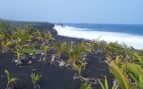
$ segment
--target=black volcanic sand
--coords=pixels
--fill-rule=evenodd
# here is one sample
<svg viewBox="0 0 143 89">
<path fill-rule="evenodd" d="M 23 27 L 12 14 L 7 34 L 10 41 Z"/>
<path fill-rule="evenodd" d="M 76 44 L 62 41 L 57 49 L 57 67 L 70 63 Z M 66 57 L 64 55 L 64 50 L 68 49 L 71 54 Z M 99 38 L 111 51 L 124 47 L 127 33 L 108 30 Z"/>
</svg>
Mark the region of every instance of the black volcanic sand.
<svg viewBox="0 0 143 89">
<path fill-rule="evenodd" d="M 61 67 L 60 67 L 56 65 L 48 63 L 50 62 L 42 63 L 36 61 L 36 60 L 30 65 L 23 65 L 17 66 L 13 63 L 12 62 L 13 58 L 13 54 L 9 53 L 5 54 L 0 54 L 0 89 L 5 89 L 6 83 L 6 78 L 4 72 L 5 69 L 8 69 L 11 75 L 17 78 L 18 78 L 15 85 L 15 89 L 33 89 L 32 80 L 31 82 L 31 77 L 30 77 L 32 72 L 35 72 L 42 75 L 42 77 L 39 83 L 41 87 L 41 89 L 79 89 L 80 85 L 84 82 L 83 81 L 76 79 L 78 80 L 73 80 L 73 77 L 76 72 L 73 69 Z M 85 70 L 83 70 L 81 74 L 84 77 L 89 78 L 100 79 L 98 78 L 104 79 L 105 74 L 106 75 L 108 80 L 109 80 L 110 85 L 112 85 L 112 77 L 110 73 L 109 72 L 107 64 L 104 62 L 105 58 L 105 55 L 102 53 L 98 53 L 96 54 L 88 54 L 87 59 L 88 64 L 86 66 Z M 66 41 L 76 41 L 74 42 L 84 41 L 81 39 L 77 39 L 64 37 L 60 36 L 55 36 L 56 40 L 60 40 L 61 42 Z M 101 89 L 98 84 L 92 86 L 95 87 L 92 89 Z M 48 60 L 52 59 L 51 58 L 52 52 L 49 52 L 48 56 Z"/>
<path fill-rule="evenodd" d="M 33 84 L 32 86 L 31 78 L 30 76 L 32 72 L 35 72 L 42 75 L 42 77 L 39 83 L 41 87 L 41 89 L 79 89 L 80 86 L 83 81 L 77 80 L 73 80 L 73 77 L 76 72 L 73 69 L 60 67 L 56 65 L 52 64 L 52 66 L 49 62 L 43 63 L 34 61 L 33 64 L 29 65 L 23 65 L 17 66 L 13 63 L 12 62 L 13 57 L 12 54 L 8 53 L 10 54 L 1 54 L 0 57 L 0 89 L 4 89 L 4 88 L 6 85 L 6 78 L 4 74 L 4 70 L 7 69 L 8 69 L 12 76 L 17 77 L 18 79 L 15 86 L 17 87 L 14 89 L 33 89 Z M 111 76 L 112 77 L 109 73 L 108 67 L 104 62 L 105 58 L 102 53 L 101 55 L 100 53 L 98 54 L 89 54 L 87 57 L 88 61 L 87 59 L 88 64 L 86 66 L 85 70 L 82 71 L 81 75 L 84 77 L 88 78 L 92 78 L 96 79 L 101 78 L 103 79 L 105 75 L 107 76 L 108 80 L 111 80 L 110 83 L 111 85 L 112 83 Z M 100 89 L 99 86 L 100 85 L 93 85 L 94 87 L 94 89 Z M 49 61 L 51 59 L 51 55 L 49 54 L 48 53 L 48 57 Z"/>
</svg>

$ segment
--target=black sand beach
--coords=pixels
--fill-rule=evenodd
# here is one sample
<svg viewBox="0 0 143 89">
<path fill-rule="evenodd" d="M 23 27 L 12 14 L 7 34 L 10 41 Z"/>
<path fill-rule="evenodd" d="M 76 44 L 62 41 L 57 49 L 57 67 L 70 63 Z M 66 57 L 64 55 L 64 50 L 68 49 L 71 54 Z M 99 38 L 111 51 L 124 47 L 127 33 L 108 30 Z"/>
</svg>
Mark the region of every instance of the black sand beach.
<svg viewBox="0 0 143 89">
<path fill-rule="evenodd" d="M 42 77 L 39 83 L 41 87 L 40 89 L 79 89 L 81 84 L 85 81 L 78 79 L 73 79 L 75 72 L 74 70 L 70 68 L 60 67 L 55 64 L 50 64 L 49 60 L 45 63 L 44 64 L 39 62 L 36 60 L 34 60 L 32 64 L 28 65 L 28 64 L 16 66 L 12 61 L 14 58 L 12 53 L 10 52 L 8 53 L 2 54 L 1 52 L 0 57 L 0 89 L 4 89 L 5 87 L 6 82 L 6 78 L 4 74 L 4 70 L 7 69 L 8 69 L 11 75 L 17 77 L 18 79 L 15 85 L 15 88 L 13 89 L 33 89 L 33 86 L 31 81 L 30 74 L 33 72 L 35 72 L 42 75 Z M 95 82 L 95 84 L 92 84 L 94 88 L 95 89 L 99 89 L 99 85 L 97 84 L 96 79 L 104 79 L 105 74 L 106 75 L 108 80 L 111 80 L 110 85 L 112 85 L 112 77 L 110 73 L 109 72 L 107 64 L 103 61 L 107 58 L 105 58 L 105 55 L 106 54 L 98 52 L 100 53 L 92 54 L 88 54 L 87 57 L 87 64 L 85 70 L 83 70 L 81 74 L 84 78 L 88 78 L 92 80 L 91 81 Z M 38 24 L 34 25 L 37 29 L 41 30 L 45 30 L 50 29 L 49 31 L 53 34 L 55 39 L 52 43 L 56 42 L 54 41 L 59 41 L 63 42 L 68 41 L 72 41 L 76 43 L 80 42 L 81 41 L 86 41 L 82 39 L 79 39 L 71 38 L 60 36 L 58 36 L 56 31 L 53 29 L 51 28 L 55 25 L 51 24 L 47 25 L 47 24 L 38 23 Z M 56 53 L 52 50 L 48 52 L 47 59 L 50 60 L 51 60 L 52 54 Z M 16 24 L 18 23 L 13 23 Z"/>
</svg>

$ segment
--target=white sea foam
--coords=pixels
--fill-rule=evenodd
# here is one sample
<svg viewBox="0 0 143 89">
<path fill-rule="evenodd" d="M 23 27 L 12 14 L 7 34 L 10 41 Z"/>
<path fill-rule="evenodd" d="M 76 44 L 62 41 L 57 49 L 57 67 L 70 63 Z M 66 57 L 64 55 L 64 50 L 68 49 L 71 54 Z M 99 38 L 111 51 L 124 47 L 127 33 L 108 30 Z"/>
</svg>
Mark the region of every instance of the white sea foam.
<svg viewBox="0 0 143 89">
<path fill-rule="evenodd" d="M 55 25 L 54 28 L 58 33 L 58 35 L 64 36 L 77 38 L 81 38 L 91 40 L 97 40 L 95 39 L 103 40 L 109 42 L 117 42 L 123 44 L 125 44 L 129 46 L 132 46 L 137 49 L 143 49 L 143 36 L 134 35 L 123 33 L 112 32 L 96 31 L 86 29 L 82 28 L 79 28 L 68 26 Z"/>
</svg>

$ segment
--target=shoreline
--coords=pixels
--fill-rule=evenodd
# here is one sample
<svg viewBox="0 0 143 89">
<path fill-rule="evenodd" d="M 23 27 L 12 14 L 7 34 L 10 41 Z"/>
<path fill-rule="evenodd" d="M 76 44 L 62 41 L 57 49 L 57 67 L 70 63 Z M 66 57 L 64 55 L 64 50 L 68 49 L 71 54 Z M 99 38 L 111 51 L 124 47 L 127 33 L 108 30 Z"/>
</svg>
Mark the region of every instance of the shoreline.
<svg viewBox="0 0 143 89">
<path fill-rule="evenodd" d="M 56 25 L 55 27 L 54 25 L 54 30 L 55 28 L 58 33 L 58 35 L 66 37 L 68 37 L 87 40 L 93 41 L 96 40 L 106 41 L 108 43 L 116 42 L 122 45 L 128 45 L 126 46 L 134 48 L 138 50 L 139 50 L 143 49 L 141 44 L 143 44 L 143 42 L 140 40 L 138 39 L 143 39 L 143 36 L 138 35 L 134 35 L 127 33 L 110 32 L 102 31 L 86 30 L 85 29 L 87 28 L 80 28 L 65 26 Z"/>
<path fill-rule="evenodd" d="M 129 59 L 133 56 L 132 52 L 136 52 L 136 50 L 129 48 L 125 48 L 121 45 L 117 43 L 109 43 L 109 44 L 104 41 L 99 41 L 95 42 L 88 40 L 69 37 L 59 36 L 56 30 L 51 27 L 55 25 L 51 24 L 49 25 L 45 24 L 34 24 L 35 27 L 39 27 L 36 29 L 32 30 L 25 27 L 25 29 L 17 29 L 16 32 L 20 32 L 24 34 L 25 34 L 21 36 L 17 34 L 16 39 L 13 31 L 11 36 L 12 36 L 13 40 L 19 41 L 18 37 L 25 39 L 25 38 L 26 34 L 28 34 L 29 34 L 27 39 L 19 42 L 23 42 L 20 45 L 15 43 L 12 47 L 8 48 L 11 49 L 5 52 L 1 51 L 0 56 L 1 57 L 0 64 L 0 88 L 4 89 L 7 81 L 4 71 L 6 69 L 10 72 L 11 76 L 18 78 L 14 88 L 12 89 L 33 89 L 33 85 L 30 77 L 31 73 L 36 73 L 42 75 L 42 76 L 39 82 L 37 82 L 41 87 L 41 89 L 79 89 L 82 84 L 86 82 L 90 83 L 92 85 L 93 89 L 100 89 L 100 85 L 98 83 L 98 79 L 99 79 L 103 80 L 105 76 L 106 76 L 109 82 L 109 86 L 110 88 L 113 84 L 113 80 L 114 78 L 110 71 L 108 64 L 104 61 L 107 60 L 109 56 L 111 59 L 115 60 L 117 56 L 121 55 L 121 57 Z M 32 52 L 30 51 L 24 51 L 19 63 L 14 61 L 18 59 L 17 53 L 21 53 L 21 49 L 23 52 L 23 49 L 27 49 L 27 48 L 31 50 L 32 48 Z M 14 51 L 16 47 L 21 47 L 19 52 L 19 50 L 18 49 L 16 54 Z M 32 36 L 35 36 L 30 40 L 28 38 Z M 32 45 L 36 42 L 36 46 Z M 3 42 L 8 41 L 6 40 L 2 40 Z M 47 26 L 51 26 L 49 27 L 47 29 Z M 26 25 L 28 24 L 24 24 L 24 26 Z M 24 46 L 28 44 L 28 46 Z M 44 47 L 43 49 L 41 48 Z"/>
</svg>

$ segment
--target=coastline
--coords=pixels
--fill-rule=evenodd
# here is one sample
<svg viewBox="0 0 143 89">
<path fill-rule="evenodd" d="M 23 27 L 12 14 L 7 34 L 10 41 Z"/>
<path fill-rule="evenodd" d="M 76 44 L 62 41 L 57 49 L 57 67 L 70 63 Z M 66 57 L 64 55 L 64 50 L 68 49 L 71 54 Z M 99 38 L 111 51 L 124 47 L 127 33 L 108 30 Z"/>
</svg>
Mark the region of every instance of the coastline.
<svg viewBox="0 0 143 89">
<path fill-rule="evenodd" d="M 46 88 L 53 89 L 80 89 L 80 87 L 84 82 L 88 82 L 92 84 L 93 89 L 100 89 L 100 86 L 97 81 L 98 79 L 102 79 L 103 80 L 105 76 L 106 76 L 109 82 L 109 84 L 108 82 L 110 89 L 113 84 L 113 80 L 114 78 L 110 71 L 108 64 L 104 61 L 108 59 L 107 57 L 111 57 L 111 59 L 115 60 L 117 55 L 118 57 L 120 54 L 123 58 L 127 58 L 129 59 L 133 56 L 132 52 L 136 52 L 136 50 L 131 48 L 125 47 L 117 43 L 109 43 L 109 44 L 104 41 L 101 41 L 93 42 L 89 40 L 60 36 L 58 35 L 56 30 L 54 29 L 53 28 L 54 24 L 45 24 L 41 23 L 35 24 L 34 22 L 34 28 L 42 33 L 46 35 L 47 35 L 49 31 L 52 35 L 52 37 L 51 41 L 48 41 L 48 49 L 49 49 L 46 56 L 45 57 L 47 58 L 45 62 L 43 61 L 39 61 L 39 59 L 42 59 L 38 57 L 36 53 L 37 58 L 33 60 L 32 59 L 32 64 L 25 64 L 17 65 L 12 61 L 16 59 L 15 58 L 14 53 L 10 52 L 2 53 L 0 53 L 0 57 L 3 58 L 0 61 L 0 82 L 2 89 L 4 89 L 6 82 L 6 78 L 3 72 L 4 72 L 5 69 L 9 70 L 12 76 L 16 77 L 19 79 L 15 85 L 15 89 L 32 89 L 33 86 L 30 78 L 30 74 L 34 72 L 42 75 L 42 77 L 39 83 L 41 87 L 41 89 L 48 89 Z M 82 68 L 84 69 L 80 71 L 80 75 L 78 75 L 77 67 L 73 67 L 72 62 L 70 65 L 70 56 L 72 60 L 76 55 L 80 56 L 79 59 L 81 58 L 81 61 L 87 65 Z M 45 38 L 42 39 L 44 40 L 38 39 L 40 40 L 36 39 L 36 35 L 33 41 L 38 40 L 39 44 L 41 45 L 45 44 Z M 70 48 L 73 51 L 69 51 L 70 53 L 67 57 L 67 51 L 66 46 Z M 54 63 L 51 63 L 53 56 L 53 55 L 57 55 L 55 60 Z M 79 61 L 77 57 L 75 64 L 78 66 L 80 64 L 80 60 Z M 60 55 L 60 57 L 58 57 L 58 49 L 62 51 Z M 23 25 L 29 25 L 26 23 L 27 24 L 19 23 L 21 24 L 17 24 L 14 26 Z M 71 42 L 71 47 L 67 44 Z M 64 63 L 62 62 L 66 63 L 64 65 L 59 63 Z M 29 40 L 25 43 L 28 44 Z M 43 56 L 41 51 L 40 57 L 41 55 Z M 76 54 L 73 56 L 74 52 Z M 38 36 L 41 37 L 43 36 Z M 77 48 L 80 47 L 82 48 Z"/>
<path fill-rule="evenodd" d="M 80 38 L 93 41 L 96 40 L 106 41 L 108 43 L 117 42 L 122 45 L 127 45 L 129 47 L 134 47 L 134 48 L 139 50 L 143 49 L 141 44 L 143 44 L 143 41 L 139 40 L 142 39 L 143 39 L 143 36 L 142 35 L 138 35 L 127 33 L 118 32 L 112 31 L 114 32 L 109 32 L 105 30 L 106 31 L 101 31 L 103 30 L 99 28 L 99 29 L 95 27 L 96 28 L 89 29 L 91 28 L 81 28 L 69 26 L 65 25 L 65 26 L 56 25 L 55 27 L 54 25 L 54 30 L 55 28 L 58 33 L 58 35 L 64 36 L 67 37 L 77 38 L 81 39 Z M 115 30 L 120 28 L 114 28 L 114 30 Z M 106 27 L 104 28 L 103 26 L 103 29 L 106 29 Z M 97 30 L 102 30 L 100 31 Z"/>
<path fill-rule="evenodd" d="M 29 64 L 20 65 L 18 66 L 13 63 L 12 64 L 13 57 L 13 53 L 9 52 L 11 53 L 0 54 L 1 59 L 0 62 L 0 88 L 4 89 L 6 81 L 6 79 L 4 73 L 3 73 L 5 69 L 8 69 L 10 71 L 11 75 L 17 77 L 18 79 L 14 89 L 32 89 L 32 84 L 30 79 L 29 76 L 33 71 L 42 75 L 42 78 L 40 82 L 41 88 L 42 89 L 48 89 L 46 88 L 53 89 L 79 89 L 82 83 L 84 83 L 85 80 L 84 81 L 79 78 L 75 79 L 73 78 L 75 75 L 75 70 L 71 68 L 61 67 L 58 66 L 58 64 L 50 64 L 50 62 L 48 61 L 45 63 L 40 63 L 35 60 L 32 64 L 29 65 Z M 84 71 L 80 72 L 83 77 L 83 79 L 90 79 L 94 83 L 95 80 L 99 78 L 104 78 L 105 74 L 109 79 L 109 81 L 111 81 L 110 85 L 112 85 L 112 75 L 110 75 L 108 68 L 106 63 L 102 62 L 106 59 L 103 55 L 105 54 L 99 53 L 95 55 L 93 54 L 91 54 L 87 56 L 87 66 Z M 61 36 L 58 36 L 56 31 L 51 27 L 54 25 L 50 26 L 47 30 L 46 26 L 42 28 L 40 27 L 44 25 L 40 25 L 39 23 L 38 28 L 39 30 L 48 31 L 50 31 L 55 39 L 52 43 L 59 41 L 62 43 L 66 42 L 70 42 L 72 41 L 76 44 L 80 43 L 81 42 L 88 42 L 88 40 L 74 38 Z M 48 52 L 47 59 L 48 60 L 51 60 L 53 53 L 56 53 L 51 50 L 51 51 Z M 96 83 L 94 84 L 93 85 L 93 89 L 100 89 L 98 84 Z M 64 54 L 63 57 L 64 59 Z"/>
</svg>

